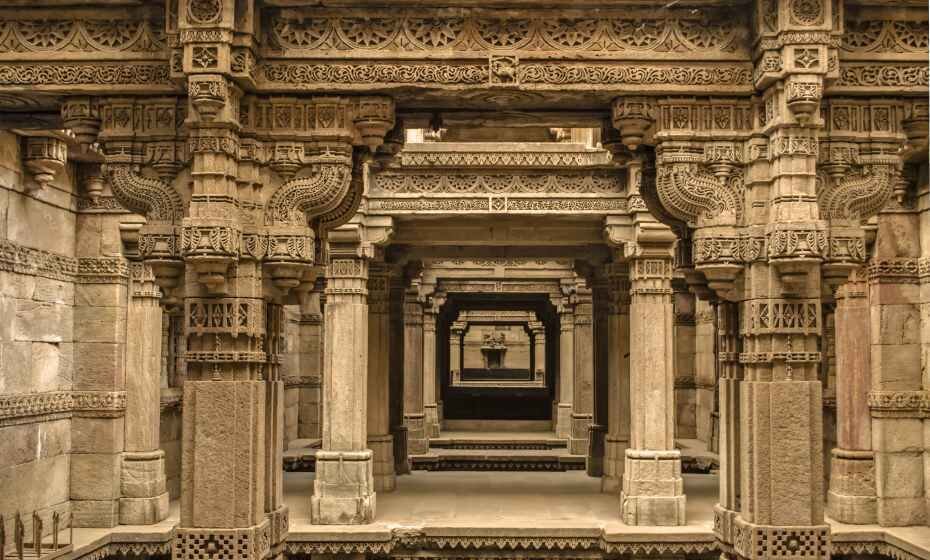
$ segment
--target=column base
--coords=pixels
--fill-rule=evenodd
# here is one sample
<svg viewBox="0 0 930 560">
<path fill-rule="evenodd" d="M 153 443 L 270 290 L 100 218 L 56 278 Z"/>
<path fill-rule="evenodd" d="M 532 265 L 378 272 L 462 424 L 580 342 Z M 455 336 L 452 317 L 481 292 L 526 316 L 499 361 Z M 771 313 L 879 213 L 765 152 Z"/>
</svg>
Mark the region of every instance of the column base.
<svg viewBox="0 0 930 560">
<path fill-rule="evenodd" d="M 555 429 L 557 437 L 563 439 L 569 439 L 571 435 L 571 424 L 572 403 L 563 403 L 561 402 L 557 404 L 555 422 L 556 424 Z"/>
<path fill-rule="evenodd" d="M 627 449 L 626 453 L 621 496 L 621 515 L 624 522 L 629 525 L 664 526 L 686 525 L 685 507 L 686 499 L 683 490 L 683 480 L 681 476 L 681 457 L 679 451 L 641 450 Z"/>
<path fill-rule="evenodd" d="M 407 442 L 408 456 L 426 454 L 428 451 L 428 440 L 426 432 L 425 418 L 423 414 L 412 414 L 408 415 L 404 414 L 404 423 L 407 429 Z"/>
<path fill-rule="evenodd" d="M 734 536 L 739 535 L 733 541 L 733 551 L 741 558 L 765 560 L 772 558 L 802 558 L 806 560 L 828 559 L 830 555 L 830 527 L 826 525 L 800 526 L 779 526 L 759 525 L 747 522 L 738 515 L 734 518 Z"/>
<path fill-rule="evenodd" d="M 571 418 L 571 433 L 568 444 L 569 453 L 575 455 L 586 455 L 588 451 L 588 447 L 589 427 L 592 422 L 592 414 L 586 414 L 572 413 Z"/>
<path fill-rule="evenodd" d="M 619 493 L 622 488 L 622 479 L 624 470 L 625 458 L 625 451 L 629 444 L 628 440 L 614 437 L 608 434 L 605 438 L 604 461 L 604 471 L 602 479 L 601 490 L 604 493 Z"/>
<path fill-rule="evenodd" d="M 369 436 L 367 440 L 367 444 L 373 455 L 373 468 L 374 488 L 376 492 L 386 492 L 393 491 L 396 486 L 396 480 L 394 466 L 394 451 L 393 438 L 390 434 L 386 435 Z"/>
<path fill-rule="evenodd" d="M 122 454 L 120 479 L 119 522 L 124 525 L 147 525 L 159 522 L 167 518 L 169 511 L 169 499 L 166 486 L 164 455 L 162 449 L 148 452 L 126 452 Z"/>
<path fill-rule="evenodd" d="M 268 518 L 259 525 L 245 528 L 225 529 L 203 528 L 177 528 L 172 548 L 172 560 L 197 560 L 208 557 L 212 560 L 261 560 L 268 557 L 270 551 L 269 522 Z"/>
<path fill-rule="evenodd" d="M 875 468 L 874 453 L 870 451 L 857 451 L 834 448 L 832 452 L 833 457 L 831 463 L 830 486 L 827 498 L 827 507 L 829 515 L 836 520 L 848 524 L 877 524 L 877 502 L 875 482 Z"/>
<path fill-rule="evenodd" d="M 284 560 L 286 556 L 285 551 L 285 545 L 289 532 L 289 510 L 286 506 L 282 506 L 267 514 L 267 518 L 269 526 L 269 554 L 268 558 L 272 560 Z"/>
<path fill-rule="evenodd" d="M 438 438 L 440 435 L 440 426 L 438 405 L 434 403 L 432 404 L 426 404 L 424 407 L 424 420 L 426 432 L 428 438 Z"/>
<path fill-rule="evenodd" d="M 374 517 L 376 496 L 372 471 L 372 452 L 368 449 L 360 451 L 318 451 L 316 458 L 316 474 L 314 482 L 314 491 L 311 501 L 311 520 L 313 524 L 366 524 L 371 522 Z"/>
</svg>

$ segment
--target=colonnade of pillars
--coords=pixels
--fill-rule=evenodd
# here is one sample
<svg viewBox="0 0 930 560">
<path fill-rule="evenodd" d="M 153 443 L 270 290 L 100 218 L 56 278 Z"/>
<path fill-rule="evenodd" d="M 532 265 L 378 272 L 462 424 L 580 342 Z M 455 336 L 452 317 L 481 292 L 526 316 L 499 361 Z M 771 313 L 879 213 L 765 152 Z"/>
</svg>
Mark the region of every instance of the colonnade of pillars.
<svg viewBox="0 0 930 560">
<path fill-rule="evenodd" d="M 425 452 L 438 427 L 438 411 L 433 418 L 428 408 L 437 406 L 435 387 L 426 378 L 435 379 L 435 322 L 442 298 L 422 286 L 418 275 L 350 251 L 327 266 L 323 292 L 307 294 L 307 312 L 301 316 L 301 339 L 322 337 L 322 450 L 318 453 L 312 512 L 315 523 L 363 523 L 373 519 L 376 493 L 394 490 L 396 475 L 408 471 L 407 456 Z M 597 272 L 606 287 L 599 295 L 582 279 L 563 283 L 563 297 L 559 303 L 561 364 L 555 429 L 568 439 L 573 453 L 587 454 L 589 429 L 596 415 L 594 308 L 606 309 L 607 428 L 603 452 L 602 489 L 621 494 L 621 518 L 630 525 L 685 524 L 681 458 L 674 441 L 672 234 L 660 226 L 640 235 L 631 253 Z M 720 496 L 717 511 L 719 532 L 732 534 L 747 508 L 763 508 L 759 475 L 747 462 L 759 460 L 747 446 L 758 438 L 759 421 L 780 422 L 780 411 L 804 401 L 810 409 L 802 438 L 795 441 L 796 459 L 809 462 L 810 479 L 793 485 L 808 512 L 813 531 L 824 510 L 821 447 L 820 383 L 815 372 L 793 371 L 806 379 L 783 388 L 752 383 L 773 383 L 744 367 L 759 336 L 767 336 L 754 300 L 739 304 L 720 300 L 714 303 L 719 395 Z M 860 271 L 837 289 L 838 437 L 833 456 L 828 505 L 831 515 L 847 522 L 894 524 L 919 519 L 921 496 L 882 495 L 882 486 L 861 483 L 862 473 L 875 477 L 876 461 L 896 461 L 908 454 L 869 437 L 870 351 L 861 341 L 870 339 L 869 310 L 881 307 L 887 294 L 880 271 Z M 186 443 L 200 453 L 198 434 L 204 426 L 227 425 L 233 438 L 239 428 L 210 415 L 227 407 L 210 404 L 235 402 L 247 408 L 243 421 L 266 420 L 265 439 L 249 446 L 256 460 L 246 479 L 265 486 L 266 501 L 249 505 L 246 486 L 228 479 L 217 487 L 194 466 L 182 494 L 182 511 L 197 508 L 205 487 L 221 496 L 232 487 L 245 501 L 229 515 L 285 517 L 277 440 L 283 431 L 278 411 L 283 408 L 283 387 L 274 357 L 281 354 L 281 305 L 264 304 L 266 366 L 263 380 L 200 383 L 199 379 L 212 374 L 190 361 L 184 420 L 194 438 Z M 209 325 L 199 319 L 199 299 L 187 301 L 188 331 L 193 338 L 209 333 Z M 164 498 L 161 490 L 132 503 L 159 508 Z M 779 458 L 769 457 L 774 464 L 767 477 L 783 476 Z M 778 525 L 777 512 L 767 511 L 764 525 Z M 209 450 L 208 456 L 227 456 L 231 448 Z M 816 333 L 819 319 L 812 319 L 803 329 Z M 908 419 L 889 417 L 885 424 L 907 423 Z M 266 384 L 264 393 L 253 391 L 254 382 Z M 140 365 L 139 371 L 159 371 L 157 367 Z M 140 462 L 153 453 L 140 448 Z M 906 283 L 894 278 L 896 293 Z M 153 353 L 131 348 L 142 358 Z M 145 298 L 144 279 L 137 297 Z M 323 321 L 313 320 L 323 307 Z M 785 425 L 788 434 L 801 428 Z M 188 341 L 196 353 L 196 338 Z M 802 332 L 796 345 L 805 345 Z M 143 375 L 133 383 L 145 384 Z"/>
</svg>

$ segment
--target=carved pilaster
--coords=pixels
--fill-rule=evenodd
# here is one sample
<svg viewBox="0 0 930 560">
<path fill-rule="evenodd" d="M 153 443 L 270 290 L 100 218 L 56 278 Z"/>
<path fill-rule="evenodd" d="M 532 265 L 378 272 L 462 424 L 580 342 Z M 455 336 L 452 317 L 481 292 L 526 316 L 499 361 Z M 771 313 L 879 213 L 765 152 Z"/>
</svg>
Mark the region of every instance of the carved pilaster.
<svg viewBox="0 0 930 560">
<path fill-rule="evenodd" d="M 373 452 L 373 471 L 375 490 L 379 492 L 393 490 L 395 486 L 395 466 L 393 438 L 391 432 L 390 403 L 390 376 L 391 354 L 398 350 L 391 348 L 389 305 L 391 270 L 385 263 L 375 261 L 369 264 L 368 293 L 369 316 L 368 333 L 368 351 L 367 438 L 368 446 Z"/>
<path fill-rule="evenodd" d="M 325 319 L 326 326 L 324 352 L 324 394 L 323 443 L 317 457 L 313 496 L 311 500 L 311 517 L 315 524 L 354 524 L 370 522 L 374 515 L 375 497 L 371 450 L 367 448 L 366 430 L 368 358 L 368 256 L 361 251 L 363 232 L 358 225 L 341 228 L 331 233 L 329 241 L 329 261 L 326 268 L 327 277 Z"/>
<path fill-rule="evenodd" d="M 629 247 L 631 292 L 630 315 L 630 379 L 631 411 L 630 444 L 627 450 L 621 491 L 621 512 L 624 522 L 631 525 L 685 525 L 685 499 L 681 474 L 681 458 L 674 441 L 674 396 L 672 275 L 674 234 L 664 226 L 652 222 L 637 225 L 636 242 Z"/>
<path fill-rule="evenodd" d="M 421 302 L 419 276 L 410 280 L 405 292 L 403 316 L 404 335 L 404 422 L 407 428 L 408 455 L 417 455 L 426 453 L 428 449 L 428 438 L 426 429 L 424 408 L 423 353 L 423 306 Z"/>
</svg>

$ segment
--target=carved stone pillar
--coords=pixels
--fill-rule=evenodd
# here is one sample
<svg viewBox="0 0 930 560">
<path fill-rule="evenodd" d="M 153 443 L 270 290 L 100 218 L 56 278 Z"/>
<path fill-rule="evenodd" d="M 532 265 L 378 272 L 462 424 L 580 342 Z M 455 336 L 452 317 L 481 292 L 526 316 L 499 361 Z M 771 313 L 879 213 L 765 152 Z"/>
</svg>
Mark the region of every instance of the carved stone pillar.
<svg viewBox="0 0 930 560">
<path fill-rule="evenodd" d="M 391 432 L 390 411 L 390 336 L 389 298 L 390 270 L 384 263 L 372 262 L 369 267 L 368 292 L 369 317 L 368 340 L 368 411 L 367 436 L 368 446 L 373 452 L 373 471 L 375 491 L 392 491 L 395 487 L 393 440 Z"/>
<path fill-rule="evenodd" d="M 466 323 L 457 321 L 452 323 L 450 330 L 450 358 L 449 356 L 451 384 L 455 384 L 460 382 L 463 368 L 463 339 Z"/>
<path fill-rule="evenodd" d="M 928 504 L 925 497 L 927 476 L 922 432 L 925 428 L 921 403 L 926 403 L 928 394 L 924 387 L 926 375 L 921 366 L 920 296 L 921 292 L 918 263 L 920 251 L 917 216 L 912 209 L 897 207 L 879 214 L 874 256 L 869 266 L 869 302 L 871 321 L 871 391 L 868 397 L 874 458 L 878 524 L 885 526 L 926 525 L 928 517 Z"/>
<path fill-rule="evenodd" d="M 404 422 L 405 396 L 404 308 L 405 281 L 402 269 L 395 267 L 390 276 L 389 309 L 389 318 L 390 324 L 389 335 L 390 391 L 389 405 L 391 428 L 393 443 L 394 468 L 396 475 L 410 474 L 410 464 L 408 456 L 407 435 L 407 428 Z"/>
<path fill-rule="evenodd" d="M 140 262 L 135 262 L 131 264 L 130 295 L 127 318 L 126 361 L 126 391 L 125 448 L 122 458 L 120 484 L 119 519 L 121 524 L 132 525 L 155 524 L 168 516 L 169 498 L 166 485 L 164 453 L 159 446 L 161 372 L 162 312 L 159 300 L 161 296 L 150 267 Z"/>
<path fill-rule="evenodd" d="M 573 392 L 571 422 L 571 432 L 569 440 L 569 454 L 586 455 L 588 450 L 589 427 L 593 419 L 594 381 L 594 336 L 592 291 L 583 280 L 579 280 L 572 297 L 574 301 L 574 342 L 573 346 L 574 366 Z"/>
<path fill-rule="evenodd" d="M 322 320 L 321 299 L 323 287 L 321 281 L 317 287 L 305 294 L 300 306 L 300 315 L 298 323 L 298 361 L 302 382 L 298 390 L 298 438 L 317 439 L 321 437 L 322 402 L 320 398 L 322 382 L 321 372 L 322 358 Z"/>
<path fill-rule="evenodd" d="M 681 473 L 681 456 L 674 443 L 674 373 L 672 340 L 674 315 L 672 300 L 672 244 L 675 236 L 664 226 L 646 223 L 638 225 L 637 246 L 630 256 L 631 301 L 630 306 L 630 378 L 631 412 L 630 446 L 627 450 L 621 497 L 621 510 L 624 522 L 631 525 L 685 525 L 685 498 Z"/>
<path fill-rule="evenodd" d="M 343 231 L 330 232 L 330 253 L 326 271 L 327 282 L 325 315 L 324 378 L 323 393 L 324 407 L 322 447 L 316 456 L 316 474 L 311 505 L 311 517 L 314 524 L 359 524 L 372 522 L 375 506 L 372 452 L 366 445 L 367 411 L 369 310 L 367 300 L 368 260 L 359 254 L 350 238 L 358 232 L 348 230 L 343 241 Z M 339 246 L 333 243 L 338 234 Z"/>
<path fill-rule="evenodd" d="M 435 438 L 440 436 L 440 425 L 437 398 L 437 338 L 436 333 L 437 317 L 443 298 L 437 295 L 427 296 L 427 301 L 423 309 L 423 350 L 422 365 L 424 422 L 427 438 Z"/>
<path fill-rule="evenodd" d="M 558 438 L 569 439 L 572 432 L 572 402 L 574 394 L 573 386 L 574 382 L 574 342 L 575 338 L 574 333 L 575 324 L 574 317 L 574 307 L 567 295 L 562 298 L 562 303 L 559 308 L 560 330 L 560 341 L 559 384 L 559 399 L 556 422 L 556 434 Z"/>
<path fill-rule="evenodd" d="M 601 270 L 595 276 L 593 288 L 593 341 L 594 345 L 592 358 L 593 366 L 593 412 L 592 421 L 589 427 L 589 440 L 587 453 L 586 468 L 588 476 L 597 477 L 604 477 L 605 442 L 608 426 L 608 364 L 609 358 L 608 327 L 610 306 L 608 280 Z"/>
<path fill-rule="evenodd" d="M 870 340 L 868 291 L 866 270 L 855 271 L 848 282 L 836 289 L 836 330 L 837 379 L 836 388 L 837 412 L 837 447 L 832 450 L 830 488 L 827 498 L 827 507 L 831 517 L 844 523 L 863 524 L 876 523 L 877 517 L 874 456 L 872 452 L 871 422 L 869 417 L 868 396 L 871 387 L 870 346 L 864 342 Z"/>
<path fill-rule="evenodd" d="M 538 383 L 545 383 L 546 375 L 546 352 L 545 341 L 546 337 L 545 326 L 540 322 L 534 322 L 530 324 L 533 349 L 533 379 Z M 459 340 L 456 344 L 460 344 Z M 456 353 L 456 360 L 458 356 Z"/>
<path fill-rule="evenodd" d="M 739 311 L 738 304 L 727 301 L 719 301 L 715 307 L 716 362 L 719 369 L 718 391 L 719 409 L 719 454 L 720 460 L 719 485 L 719 500 L 715 508 L 715 532 L 719 540 L 731 546 L 734 541 L 733 529 L 736 517 L 740 511 L 741 474 L 740 455 L 741 438 L 740 427 L 740 383 L 742 379 L 742 368 L 739 360 L 741 343 L 739 324 Z"/>
<path fill-rule="evenodd" d="M 754 558 L 782 542 L 790 552 L 803 550 L 807 558 L 827 556 L 830 529 L 824 522 L 824 494 L 822 413 L 822 386 L 818 378 L 821 360 L 820 339 L 822 334 L 821 251 L 826 242 L 825 223 L 817 219 L 815 174 L 816 142 L 812 129 L 786 126 L 773 131 L 768 160 L 755 161 L 750 171 L 752 177 L 768 177 L 771 182 L 767 194 L 770 216 L 765 226 L 767 259 L 754 261 L 744 269 L 741 294 L 743 380 L 740 384 L 740 514 L 734 519 L 733 544 L 739 557 Z"/>
<path fill-rule="evenodd" d="M 609 292 L 607 345 L 608 351 L 608 432 L 605 439 L 605 455 L 604 474 L 602 480 L 602 491 L 608 493 L 620 493 L 625 463 L 625 451 L 629 447 L 630 433 L 630 300 L 629 269 L 627 263 L 608 263 L 607 269 Z"/>
<path fill-rule="evenodd" d="M 425 454 L 428 450 L 428 438 L 426 429 L 424 409 L 423 370 L 423 307 L 420 300 L 419 279 L 413 279 L 405 292 L 404 310 L 404 422 L 407 428 L 408 455 Z"/>
</svg>

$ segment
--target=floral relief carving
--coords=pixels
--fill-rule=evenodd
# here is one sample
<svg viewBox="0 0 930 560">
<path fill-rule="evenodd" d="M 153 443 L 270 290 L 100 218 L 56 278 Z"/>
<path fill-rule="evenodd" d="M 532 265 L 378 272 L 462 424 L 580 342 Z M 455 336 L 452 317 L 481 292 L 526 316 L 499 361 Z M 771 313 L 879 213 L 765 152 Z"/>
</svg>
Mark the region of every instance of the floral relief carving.
<svg viewBox="0 0 930 560">
<path fill-rule="evenodd" d="M 823 23 L 824 13 L 822 0 L 793 0 L 790 5 L 790 10 L 792 21 L 797 24 L 809 26 L 810 25 L 817 25 Z"/>
<path fill-rule="evenodd" d="M 350 49 L 395 49 L 403 51 L 441 50 L 482 51 L 505 49 L 536 51 L 633 51 L 702 52 L 708 50 L 734 52 L 744 47 L 739 41 L 736 23 L 731 16 L 714 14 L 710 17 L 654 19 L 646 18 L 559 18 L 510 16 L 504 17 L 488 17 L 482 14 L 470 15 L 424 14 L 420 12 L 399 15 L 350 12 L 342 15 L 308 17 L 301 15 L 272 13 L 270 30 L 272 43 L 281 49 L 327 49 L 343 51 Z"/>
<path fill-rule="evenodd" d="M 869 87 L 921 87 L 925 89 L 930 83 L 930 68 L 925 64 L 861 64 L 847 63 L 840 66 L 840 76 L 834 83 L 834 87 L 848 86 Z"/>
<path fill-rule="evenodd" d="M 188 0 L 188 16 L 193 23 L 204 24 L 214 23 L 219 21 L 222 11 L 222 5 L 221 0 Z"/>
<path fill-rule="evenodd" d="M 913 52 L 926 53 L 928 46 L 928 21 L 864 20 L 847 19 L 841 45 L 843 51 L 854 53 L 906 53 Z"/>
<path fill-rule="evenodd" d="M 9 20 L 0 25 L 0 53 L 60 51 L 77 52 L 163 52 L 166 48 L 164 29 L 164 21 L 144 19 L 80 19 L 58 20 L 51 19 L 31 20 Z"/>
<path fill-rule="evenodd" d="M 841 178 L 833 177 L 824 172 L 818 173 L 818 201 L 822 219 L 862 220 L 876 214 L 893 195 L 893 179 L 896 175 L 892 166 L 883 164 L 861 166 L 857 170 L 845 173 Z"/>
</svg>

